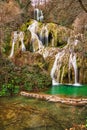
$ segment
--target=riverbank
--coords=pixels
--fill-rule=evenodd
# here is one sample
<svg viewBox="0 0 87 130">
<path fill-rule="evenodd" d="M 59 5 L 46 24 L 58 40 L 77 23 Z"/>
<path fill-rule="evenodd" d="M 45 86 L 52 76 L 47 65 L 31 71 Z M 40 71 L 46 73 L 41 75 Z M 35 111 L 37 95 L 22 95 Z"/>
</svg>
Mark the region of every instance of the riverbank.
<svg viewBox="0 0 87 130">
<path fill-rule="evenodd" d="M 81 106 L 87 105 L 87 98 L 72 98 L 68 97 L 70 98 L 66 97 L 61 97 L 57 95 L 50 95 L 46 94 L 34 93 L 30 93 L 23 91 L 21 91 L 20 94 L 21 95 L 26 97 L 39 99 L 44 100 L 49 102 L 60 103 L 69 104 L 67 105 Z"/>
</svg>

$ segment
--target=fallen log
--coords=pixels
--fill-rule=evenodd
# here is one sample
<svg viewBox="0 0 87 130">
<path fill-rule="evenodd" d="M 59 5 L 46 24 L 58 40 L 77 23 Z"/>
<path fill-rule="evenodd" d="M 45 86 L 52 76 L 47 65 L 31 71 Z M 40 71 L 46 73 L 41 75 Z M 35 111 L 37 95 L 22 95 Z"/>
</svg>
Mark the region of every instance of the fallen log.
<svg viewBox="0 0 87 130">
<path fill-rule="evenodd" d="M 87 98 L 70 98 L 66 97 L 68 98 L 64 97 L 60 97 L 57 95 L 52 95 L 44 94 L 34 93 L 30 93 L 23 91 L 21 91 L 20 94 L 21 95 L 26 97 L 39 99 L 49 101 L 47 102 L 52 102 L 59 103 L 57 102 L 66 104 L 71 105 L 80 106 L 87 105 Z"/>
</svg>

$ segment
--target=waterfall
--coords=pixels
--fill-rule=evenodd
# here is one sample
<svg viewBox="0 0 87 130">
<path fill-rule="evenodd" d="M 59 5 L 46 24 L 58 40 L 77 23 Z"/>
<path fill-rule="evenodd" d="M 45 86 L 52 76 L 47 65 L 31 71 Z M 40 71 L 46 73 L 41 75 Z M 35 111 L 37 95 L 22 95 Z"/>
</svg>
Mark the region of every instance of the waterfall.
<svg viewBox="0 0 87 130">
<path fill-rule="evenodd" d="M 47 25 L 43 25 L 42 30 L 41 28 L 40 39 L 44 45 L 45 44 L 47 47 L 48 45 L 48 34 L 49 36 Z"/>
<path fill-rule="evenodd" d="M 74 43 L 76 47 L 77 43 L 78 45 L 79 40 L 75 39 Z"/>
<path fill-rule="evenodd" d="M 16 32 L 15 30 L 13 34 L 12 47 L 10 55 L 10 59 L 14 54 L 14 46 L 17 40 L 18 36 L 17 30 Z"/>
<path fill-rule="evenodd" d="M 21 41 L 22 47 L 22 51 L 26 51 L 26 48 L 23 41 L 24 41 L 24 34 L 25 33 L 21 32 L 19 34 L 19 41 Z"/>
<path fill-rule="evenodd" d="M 70 55 L 69 62 L 69 71 L 72 65 L 73 66 L 75 77 L 75 85 L 79 84 L 78 83 L 78 78 L 77 80 L 78 74 L 77 66 L 76 59 L 76 54 L 75 53 L 71 53 Z"/>
<path fill-rule="evenodd" d="M 14 54 L 14 47 L 18 39 L 20 41 L 22 46 L 21 47 L 23 52 L 24 50 L 25 52 L 26 48 L 23 41 L 24 41 L 24 32 L 20 31 L 22 32 L 19 32 L 19 35 L 17 31 L 14 31 L 13 36 L 13 41 L 12 39 L 13 43 L 12 41 L 12 47 L 10 55 L 10 59 Z"/>
<path fill-rule="evenodd" d="M 40 10 L 40 14 L 39 21 L 42 22 L 44 18 L 42 10 Z"/>
<path fill-rule="evenodd" d="M 28 29 L 31 33 L 32 35 L 32 31 L 34 33 L 36 33 L 36 32 L 38 28 L 38 23 L 35 19 L 34 22 L 30 25 L 29 25 Z"/>
<path fill-rule="evenodd" d="M 34 19 L 38 21 L 42 22 L 44 18 L 42 10 L 41 10 L 37 8 L 35 8 L 34 11 Z"/>
<path fill-rule="evenodd" d="M 34 19 L 38 21 L 39 21 L 39 12 L 40 12 L 38 8 L 35 8 L 34 11 Z"/>
<path fill-rule="evenodd" d="M 35 51 L 34 45 L 34 41 L 37 40 L 38 44 L 38 48 L 39 50 L 44 48 L 43 44 L 42 43 L 39 39 L 38 34 L 37 36 L 36 32 L 38 28 L 38 22 L 36 21 L 34 21 L 34 23 L 30 25 L 29 25 L 28 29 L 31 33 L 31 40 L 33 43 L 32 42 L 33 46 L 33 51 Z"/>
<path fill-rule="evenodd" d="M 65 52 L 66 51 L 61 51 L 63 52 L 59 52 L 55 57 L 55 60 L 52 68 L 51 71 L 52 84 L 54 85 L 58 85 L 59 83 L 59 79 L 58 77 L 58 82 L 55 81 L 55 73 L 56 69 L 59 69 L 59 73 L 60 72 L 60 68 L 62 64 L 59 63 L 58 65 L 58 62 L 61 62 L 61 58 L 64 56 Z M 60 76 L 60 75 L 59 74 L 59 76 Z"/>
</svg>

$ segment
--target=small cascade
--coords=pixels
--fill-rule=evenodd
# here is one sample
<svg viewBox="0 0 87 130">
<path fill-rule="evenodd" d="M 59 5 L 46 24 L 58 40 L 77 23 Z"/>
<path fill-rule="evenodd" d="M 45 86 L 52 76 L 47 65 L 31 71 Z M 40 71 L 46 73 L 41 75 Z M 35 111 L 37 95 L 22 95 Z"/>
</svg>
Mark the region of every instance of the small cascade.
<svg viewBox="0 0 87 130">
<path fill-rule="evenodd" d="M 38 23 L 35 19 L 34 22 L 30 25 L 29 25 L 28 29 L 32 34 L 32 32 L 35 33 L 36 33 L 36 32 L 38 29 Z"/>
<path fill-rule="evenodd" d="M 13 34 L 12 47 L 10 55 L 10 59 L 14 54 L 14 46 L 17 41 L 18 37 L 18 32 L 16 31 L 15 30 Z"/>
<path fill-rule="evenodd" d="M 76 47 L 77 45 L 79 41 L 80 40 L 75 39 L 74 44 Z"/>
<path fill-rule="evenodd" d="M 44 18 L 42 10 L 40 10 L 40 14 L 39 21 L 42 22 Z"/>
<path fill-rule="evenodd" d="M 49 33 L 48 30 L 47 25 L 45 26 L 44 24 L 41 30 L 40 37 L 41 42 L 42 40 L 43 45 L 46 44 L 44 45 L 48 46 L 48 37 Z"/>
<path fill-rule="evenodd" d="M 76 54 L 75 53 L 71 53 L 70 55 L 69 62 L 69 71 L 72 65 L 73 66 L 75 75 L 75 85 L 79 84 L 78 83 L 78 78 L 77 80 L 78 74 L 77 66 L 76 59 Z"/>
<path fill-rule="evenodd" d="M 58 82 L 55 81 L 55 73 L 57 69 L 58 69 L 60 73 L 60 68 L 62 64 L 59 64 L 58 66 L 58 62 L 60 62 L 62 57 L 64 56 L 65 52 L 66 51 L 61 51 L 63 52 L 60 52 L 56 55 L 54 63 L 52 68 L 51 71 L 52 84 L 54 85 L 58 85 L 59 83 L 59 79 L 58 77 Z M 59 76 L 60 76 L 60 75 L 59 74 Z"/>
<path fill-rule="evenodd" d="M 35 8 L 34 11 L 34 19 L 38 21 L 39 21 L 39 13 L 40 13 L 38 8 Z"/>
<path fill-rule="evenodd" d="M 34 11 L 34 19 L 38 21 L 42 22 L 44 18 L 42 10 L 41 10 L 37 8 L 35 8 Z"/>
<path fill-rule="evenodd" d="M 24 32 L 20 32 L 19 35 L 19 41 L 21 41 L 22 47 L 22 51 L 26 51 L 26 48 L 23 41 L 24 39 Z"/>
<path fill-rule="evenodd" d="M 22 31 L 18 33 L 17 31 L 14 31 L 13 36 L 12 49 L 11 48 L 10 59 L 14 54 L 14 47 L 18 39 L 20 41 L 22 46 L 21 45 L 22 51 L 26 51 L 26 48 L 23 41 L 24 41 L 24 32 L 22 32 Z"/>
<path fill-rule="evenodd" d="M 34 21 L 34 23 L 30 25 L 29 25 L 28 29 L 31 33 L 31 40 L 33 43 L 33 51 L 35 51 L 34 45 L 34 41 L 37 40 L 38 44 L 38 48 L 39 50 L 44 48 L 43 44 L 42 43 L 39 39 L 38 34 L 37 36 L 36 32 L 38 28 L 38 22 L 36 21 Z"/>
</svg>

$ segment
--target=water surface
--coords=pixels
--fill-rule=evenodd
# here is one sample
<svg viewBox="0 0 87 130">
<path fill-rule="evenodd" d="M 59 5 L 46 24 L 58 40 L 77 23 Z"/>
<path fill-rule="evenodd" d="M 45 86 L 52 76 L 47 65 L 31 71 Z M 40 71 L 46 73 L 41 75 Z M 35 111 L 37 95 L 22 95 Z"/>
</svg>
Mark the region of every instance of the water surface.
<svg viewBox="0 0 87 130">
<path fill-rule="evenodd" d="M 55 95 L 56 94 L 64 96 L 77 97 L 87 97 L 87 85 L 81 85 L 77 86 L 73 85 L 67 85 L 59 84 L 61 85 L 53 86 L 45 93 Z"/>
<path fill-rule="evenodd" d="M 70 106 L 62 104 L 56 103 L 51 103 L 44 101 L 33 99 L 26 98 L 21 96 L 22 97 L 16 97 L 10 98 L 12 97 L 4 98 L 0 98 L 0 130 L 65 130 L 67 127 L 68 129 L 71 127 L 76 126 L 80 124 L 86 125 L 87 111 L 87 106 L 81 107 Z"/>
</svg>

